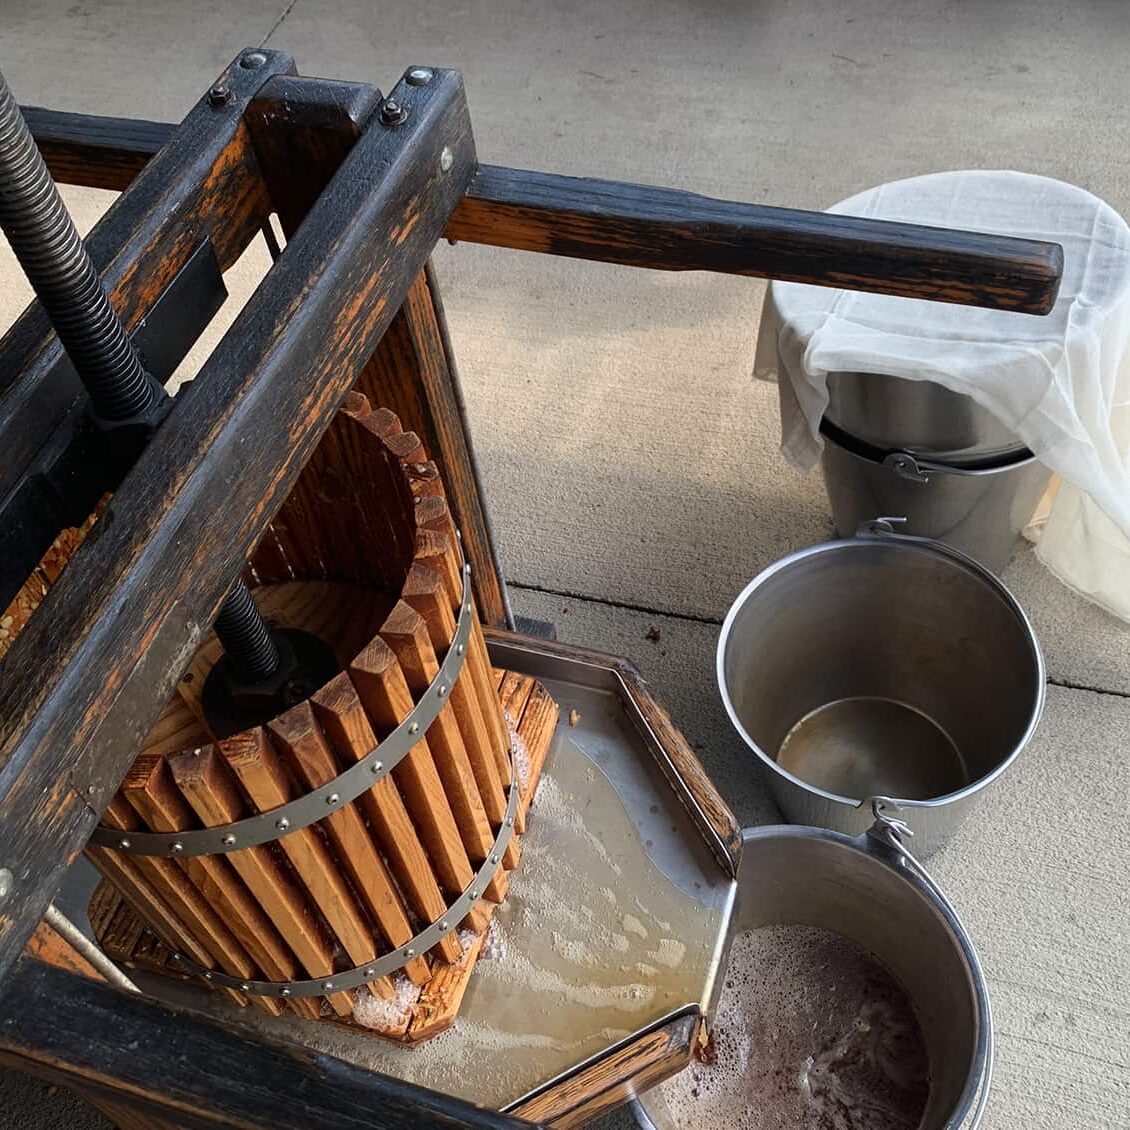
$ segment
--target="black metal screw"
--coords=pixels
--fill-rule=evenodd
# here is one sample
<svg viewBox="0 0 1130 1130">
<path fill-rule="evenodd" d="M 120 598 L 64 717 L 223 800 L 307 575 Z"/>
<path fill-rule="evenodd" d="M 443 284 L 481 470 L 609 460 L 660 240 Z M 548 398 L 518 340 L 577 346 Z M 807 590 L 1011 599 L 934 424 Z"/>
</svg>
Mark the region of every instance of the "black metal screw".
<svg viewBox="0 0 1130 1130">
<path fill-rule="evenodd" d="M 209 91 L 208 99 L 211 106 L 218 108 L 230 104 L 233 100 L 233 94 L 229 87 L 225 84 L 221 83 L 217 83 Z"/>
<path fill-rule="evenodd" d="M 89 393 L 95 414 L 105 421 L 121 421 L 146 414 L 165 394 L 147 372 L 107 297 L 100 278 L 58 192 L 5 79 L 0 74 L 0 224 Z"/>
<path fill-rule="evenodd" d="M 249 681 L 253 682 L 267 677 L 279 666 L 280 657 L 269 628 L 259 612 L 246 585 L 241 581 L 232 590 L 222 605 L 214 625 L 217 636 L 238 672 Z"/>
<path fill-rule="evenodd" d="M 408 117 L 406 109 L 390 97 L 383 102 L 380 111 L 380 121 L 387 126 L 393 126 L 402 123 Z"/>
</svg>

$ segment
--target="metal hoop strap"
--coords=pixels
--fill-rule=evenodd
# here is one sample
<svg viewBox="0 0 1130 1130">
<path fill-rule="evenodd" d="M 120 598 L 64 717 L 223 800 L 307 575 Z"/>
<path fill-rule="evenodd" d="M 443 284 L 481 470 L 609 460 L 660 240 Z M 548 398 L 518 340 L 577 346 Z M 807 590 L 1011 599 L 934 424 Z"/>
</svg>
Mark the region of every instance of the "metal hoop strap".
<svg viewBox="0 0 1130 1130">
<path fill-rule="evenodd" d="M 463 666 L 473 621 L 469 564 L 463 567 L 463 590 L 455 635 L 437 674 L 408 715 L 380 745 L 327 784 L 274 809 L 224 825 L 172 833 L 124 832 L 99 825 L 91 836 L 91 843 L 131 855 L 186 857 L 221 854 L 271 842 L 307 826 L 340 809 L 383 779 L 418 743 L 439 714 Z"/>
<path fill-rule="evenodd" d="M 477 902 L 500 864 L 514 830 L 515 817 L 521 789 L 512 750 L 511 755 L 511 783 L 503 822 L 486 859 L 475 874 L 470 884 L 439 918 L 400 947 L 372 961 L 326 978 L 278 982 L 246 980 L 200 966 L 178 953 L 172 958 L 180 969 L 200 977 L 212 984 L 234 989 L 247 995 L 297 998 L 319 996 L 332 992 L 360 987 L 401 968 L 416 957 L 426 952 L 455 930 Z"/>
</svg>

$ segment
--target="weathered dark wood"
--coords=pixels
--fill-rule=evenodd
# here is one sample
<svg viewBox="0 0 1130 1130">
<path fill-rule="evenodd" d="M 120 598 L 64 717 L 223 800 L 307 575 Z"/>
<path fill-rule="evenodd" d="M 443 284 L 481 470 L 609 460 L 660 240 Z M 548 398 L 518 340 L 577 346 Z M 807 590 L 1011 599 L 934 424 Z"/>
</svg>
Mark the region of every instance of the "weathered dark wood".
<svg viewBox="0 0 1130 1130">
<path fill-rule="evenodd" d="M 289 245 L 125 480 L 98 525 L 7 655 L 0 691 L 0 860 L 14 875 L 12 889 L 0 909 L 0 974 L 12 963 L 58 885 L 69 857 L 78 849 L 124 775 L 253 545 L 288 491 L 425 262 L 472 173 L 474 148 L 461 79 L 455 72 L 438 71 L 428 87 L 400 84 L 396 97 L 409 111 L 406 123 L 366 131 Z M 450 168 L 441 168 L 440 154 L 450 149 Z"/>
<path fill-rule="evenodd" d="M 442 333 L 442 312 L 432 280 L 420 275 L 355 386 L 374 404 L 389 408 L 399 416 L 405 429 L 416 432 L 442 472 L 448 497 L 462 533 L 480 615 L 490 624 L 507 625 L 504 587 L 473 462 L 471 441 L 461 409 L 461 393 L 449 343 Z M 380 100 L 379 91 L 366 85 L 280 75 L 266 84 L 248 108 L 247 120 L 272 199 L 288 239 L 351 149 Z"/>
<path fill-rule="evenodd" d="M 543 1121 L 554 1130 L 573 1130 L 618 1107 L 636 1094 L 675 1074 L 688 1064 L 702 1028 L 703 1016 L 694 1012 L 676 1018 L 629 1042 L 622 1048 L 572 1075 L 512 1109 L 517 1116 Z"/>
<path fill-rule="evenodd" d="M 661 270 L 706 270 L 1040 314 L 1048 313 L 1054 303 L 1064 262 L 1060 245 L 1031 240 L 717 200 L 681 190 L 480 165 L 466 197 L 448 225 L 448 238 Z"/>
<path fill-rule="evenodd" d="M 1057 244 L 719 200 L 675 189 L 482 165 L 445 232 L 451 239 L 654 269 L 716 271 L 1039 314 L 1052 309 L 1062 272 L 1062 250 Z M 160 136 L 158 127 L 114 129 L 115 120 L 35 110 L 32 127 L 56 178 L 82 184 L 102 184 L 111 152 L 123 179 L 130 160 L 139 161 Z"/>
<path fill-rule="evenodd" d="M 331 1126 L 338 1130 L 421 1130 L 438 1127 L 477 1127 L 486 1130 L 526 1130 L 530 1124 L 360 1068 L 322 1053 L 246 1033 L 187 1011 L 175 1010 L 146 997 L 118 992 L 99 982 L 26 958 L 0 984 L 0 1058 L 16 1067 L 153 1117 L 176 1126 L 212 1130 L 219 1127 L 307 1130 L 314 1126 Z"/>
<path fill-rule="evenodd" d="M 176 130 L 165 149 L 149 163 L 127 193 L 118 199 L 86 238 L 87 248 L 127 329 L 133 329 L 206 237 L 210 239 L 221 270 L 230 266 L 254 237 L 269 213 L 270 204 L 241 115 L 244 107 L 259 85 L 277 72 L 293 69 L 293 60 L 284 52 L 265 52 L 268 60 L 258 69 L 241 68 L 236 60 L 221 77 L 234 93 L 232 103 L 217 110 L 202 98 Z M 70 407 L 85 395 L 72 368 L 61 363 L 64 354 L 39 303 L 33 303 L 0 341 L 0 451 L 0 497 L 5 497 L 35 454 L 47 442 Z"/>
<path fill-rule="evenodd" d="M 22 106 L 22 112 L 56 182 L 120 191 L 128 187 L 149 161 L 168 143 L 177 127 L 169 123 L 64 112 L 33 106 Z"/>
</svg>

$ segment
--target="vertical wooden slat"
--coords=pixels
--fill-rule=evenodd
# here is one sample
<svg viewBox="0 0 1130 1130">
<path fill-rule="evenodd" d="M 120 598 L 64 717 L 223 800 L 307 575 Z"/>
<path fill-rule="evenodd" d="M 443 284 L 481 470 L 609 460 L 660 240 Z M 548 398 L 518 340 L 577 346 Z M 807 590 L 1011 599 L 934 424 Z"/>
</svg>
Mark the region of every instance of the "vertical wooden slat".
<svg viewBox="0 0 1130 1130">
<path fill-rule="evenodd" d="M 413 935 L 405 910 L 383 860 L 376 849 L 358 809 L 351 803 L 341 807 L 327 816 L 322 824 L 335 851 L 336 860 L 346 871 L 362 904 L 394 948 L 406 944 Z M 308 701 L 289 709 L 267 726 L 273 745 L 287 760 L 299 784 L 307 790 L 317 789 L 333 780 L 339 773 L 333 754 Z M 418 957 L 405 967 L 406 974 L 418 986 L 426 983 L 430 975 L 426 962 Z M 329 870 L 336 870 L 331 861 Z"/>
<path fill-rule="evenodd" d="M 468 666 L 465 650 L 463 667 L 450 692 L 451 705 L 472 765 L 488 817 L 494 827 L 499 826 L 505 812 L 506 802 L 495 756 L 491 747 L 492 737 L 488 730 L 479 699 L 473 687 L 474 677 Z M 440 576 L 416 562 L 410 571 L 402 592 L 403 600 L 424 619 L 437 660 L 442 663 L 456 634 L 456 622 Z"/>
<path fill-rule="evenodd" d="M 372 931 L 357 905 L 352 892 L 335 866 L 323 841 L 312 828 L 306 827 L 283 836 L 278 842 L 298 877 L 354 965 L 370 962 L 377 956 Z M 268 811 L 294 799 L 291 787 L 276 753 L 261 728 L 232 736 L 218 743 L 219 752 L 259 811 Z M 374 991 L 392 995 L 386 978 L 384 986 L 377 985 Z"/>
<path fill-rule="evenodd" d="M 457 820 L 464 845 L 473 863 L 481 863 L 490 852 L 494 838 L 463 741 L 450 706 L 444 706 L 428 731 L 427 739 L 435 754 L 438 768 Z M 421 695 L 438 673 L 438 666 L 423 619 L 404 602 L 399 602 L 382 626 L 380 636 L 393 650 L 413 694 Z M 496 877 L 492 882 L 491 897 L 500 902 L 504 890 L 501 880 Z"/>
<path fill-rule="evenodd" d="M 254 974 L 255 966 L 242 946 L 216 912 L 191 884 L 172 860 L 138 855 L 130 858 L 136 871 L 185 925 L 190 932 L 211 955 L 217 967 L 232 976 L 246 978 Z M 125 833 L 142 828 L 141 821 L 122 797 L 116 794 L 110 801 L 103 816 L 103 823 Z M 179 937 L 168 937 L 169 944 L 176 945 L 183 940 Z M 244 998 L 232 993 L 242 1003 Z"/>
<path fill-rule="evenodd" d="M 311 978 L 333 976 L 332 947 L 298 887 L 266 846 L 232 851 L 227 857 L 272 920 Z M 210 745 L 199 750 L 169 758 L 169 765 L 178 788 L 206 826 L 214 826 L 232 822 L 249 814 L 225 764 Z M 349 994 L 334 992 L 327 998 L 339 1016 L 347 1017 L 352 1014 L 352 999 Z"/>
<path fill-rule="evenodd" d="M 393 771 L 394 778 L 419 824 L 421 834 L 441 882 L 450 894 L 458 894 L 470 884 L 474 874 L 426 737 L 421 735 L 420 741 Z M 392 649 L 377 637 L 350 665 L 349 674 L 378 738 L 384 738 L 407 717 L 415 704 Z"/>
<path fill-rule="evenodd" d="M 442 918 L 447 906 L 416 828 L 413 824 L 392 775 L 386 775 L 357 802 L 382 846 L 400 886 L 414 911 L 424 924 Z M 319 690 L 310 700 L 313 711 L 342 768 L 359 761 L 377 746 L 377 739 L 357 692 L 347 674 L 342 673 Z M 448 961 L 457 961 L 463 951 L 456 935 L 449 935 L 435 948 Z M 457 836 L 452 818 L 452 833 Z"/>
<path fill-rule="evenodd" d="M 481 626 L 476 618 L 472 626 L 468 644 L 468 664 L 479 698 L 484 718 L 493 735 L 493 748 L 501 780 L 508 785 L 510 780 L 509 734 L 487 674 L 490 668 Z M 461 607 L 462 579 L 458 550 L 454 539 L 448 533 L 420 528 L 417 532 L 416 562 L 440 575 L 454 613 Z"/>
<path fill-rule="evenodd" d="M 251 895 L 225 857 L 204 855 L 178 861 L 186 875 L 237 936 L 259 968 L 264 980 L 293 980 L 299 976 L 297 963 L 268 917 Z M 197 827 L 194 812 L 177 790 L 163 757 L 144 755 L 137 760 L 121 786 L 122 794 L 152 831 L 171 833 Z M 298 1011 L 315 1017 L 320 1012 L 312 1001 L 293 1001 Z M 281 1003 L 272 998 L 255 998 L 256 1002 L 266 1005 L 270 1011 L 282 1012 Z"/>
</svg>

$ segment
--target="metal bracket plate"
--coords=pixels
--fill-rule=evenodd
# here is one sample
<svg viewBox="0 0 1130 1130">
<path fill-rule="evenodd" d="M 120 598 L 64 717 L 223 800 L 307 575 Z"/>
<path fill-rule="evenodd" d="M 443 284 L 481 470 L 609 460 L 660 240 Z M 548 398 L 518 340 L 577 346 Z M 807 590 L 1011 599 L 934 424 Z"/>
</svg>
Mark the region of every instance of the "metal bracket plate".
<svg viewBox="0 0 1130 1130">
<path fill-rule="evenodd" d="M 470 564 L 463 567 L 463 590 L 455 635 L 435 678 L 400 725 L 366 756 L 325 785 L 279 807 L 225 825 L 173 833 L 124 832 L 99 825 L 91 836 L 91 842 L 129 855 L 182 857 L 221 854 L 271 842 L 326 817 L 377 784 L 416 746 L 446 704 L 449 693 L 462 669 L 474 616 L 470 588 Z"/>
</svg>

